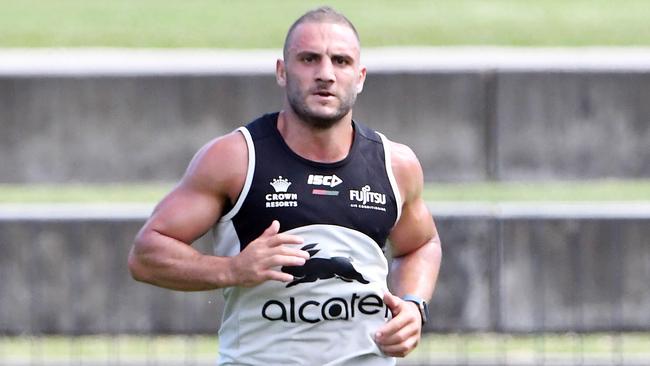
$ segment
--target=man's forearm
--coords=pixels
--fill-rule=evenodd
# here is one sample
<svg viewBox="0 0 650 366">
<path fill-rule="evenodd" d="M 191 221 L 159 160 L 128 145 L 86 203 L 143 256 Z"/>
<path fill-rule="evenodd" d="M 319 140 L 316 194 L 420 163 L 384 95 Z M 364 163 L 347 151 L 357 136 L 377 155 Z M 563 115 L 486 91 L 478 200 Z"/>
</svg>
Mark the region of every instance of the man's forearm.
<svg viewBox="0 0 650 366">
<path fill-rule="evenodd" d="M 129 269 L 134 279 L 165 288 L 182 291 L 202 291 L 231 286 L 233 282 L 230 267 L 230 258 L 204 255 L 189 245 L 154 231 L 138 236 L 136 243 L 129 256 Z"/>
<path fill-rule="evenodd" d="M 392 293 L 401 297 L 407 294 L 415 295 L 427 300 L 431 298 L 436 284 L 439 271 L 442 254 L 439 239 L 436 237 L 412 252 L 393 258 L 391 265 L 390 278 L 390 285 Z"/>
</svg>

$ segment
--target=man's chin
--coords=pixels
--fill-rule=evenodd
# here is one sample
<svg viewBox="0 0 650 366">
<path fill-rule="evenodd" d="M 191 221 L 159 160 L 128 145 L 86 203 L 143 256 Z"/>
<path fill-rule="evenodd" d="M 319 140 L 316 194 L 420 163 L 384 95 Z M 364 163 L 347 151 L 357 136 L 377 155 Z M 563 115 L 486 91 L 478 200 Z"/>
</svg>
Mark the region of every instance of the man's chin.
<svg viewBox="0 0 650 366">
<path fill-rule="evenodd" d="M 318 120 L 328 121 L 332 121 L 334 122 L 339 120 L 343 117 L 336 111 L 329 111 L 325 112 L 321 111 L 316 111 L 318 112 L 310 113 L 310 118 Z"/>
<path fill-rule="evenodd" d="M 335 106 L 311 105 L 299 104 L 297 105 L 291 105 L 292 109 L 297 116 L 308 125 L 314 128 L 321 129 L 327 129 L 334 125 L 342 119 L 348 114 L 349 110 L 342 110 Z"/>
<path fill-rule="evenodd" d="M 338 122 L 345 116 L 338 113 L 310 113 L 300 116 L 303 121 L 307 124 L 315 128 L 320 129 L 325 129 L 329 128 L 334 125 Z"/>
</svg>

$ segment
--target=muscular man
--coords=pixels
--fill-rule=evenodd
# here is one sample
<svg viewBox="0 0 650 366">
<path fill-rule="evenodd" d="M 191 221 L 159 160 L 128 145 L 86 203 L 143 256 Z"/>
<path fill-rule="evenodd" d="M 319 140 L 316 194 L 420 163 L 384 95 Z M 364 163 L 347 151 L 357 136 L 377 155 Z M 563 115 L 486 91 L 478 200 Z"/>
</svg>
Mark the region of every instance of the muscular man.
<svg viewBox="0 0 650 366">
<path fill-rule="evenodd" d="M 134 279 L 167 288 L 186 291 L 223 289 L 226 304 L 220 333 L 220 364 L 281 365 L 391 365 L 417 347 L 426 315 L 424 302 L 432 296 L 442 252 L 435 226 L 422 198 L 423 176 L 419 162 L 409 147 L 393 142 L 352 119 L 352 107 L 365 82 L 366 70 L 360 63 L 360 43 L 356 30 L 347 18 L 330 8 L 319 8 L 305 14 L 291 26 L 285 41 L 283 59 L 276 62 L 277 83 L 286 91 L 282 111 L 262 116 L 234 132 L 211 141 L 198 152 L 178 186 L 160 202 L 136 238 L 128 263 Z M 214 255 L 202 254 L 189 245 L 213 227 L 216 234 Z M 393 258 L 389 269 L 383 251 L 388 240 Z"/>
</svg>

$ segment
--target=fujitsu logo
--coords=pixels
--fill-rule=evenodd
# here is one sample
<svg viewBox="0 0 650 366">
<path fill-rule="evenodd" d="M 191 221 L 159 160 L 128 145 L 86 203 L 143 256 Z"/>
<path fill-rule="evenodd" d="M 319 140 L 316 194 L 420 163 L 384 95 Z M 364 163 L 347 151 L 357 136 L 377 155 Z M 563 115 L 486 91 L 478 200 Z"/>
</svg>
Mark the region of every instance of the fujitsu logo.
<svg viewBox="0 0 650 366">
<path fill-rule="evenodd" d="M 365 185 L 361 190 L 350 190 L 350 200 L 353 201 L 359 202 L 363 205 L 370 203 L 385 205 L 386 203 L 386 195 L 382 193 L 371 192 L 371 189 L 369 185 Z"/>
</svg>

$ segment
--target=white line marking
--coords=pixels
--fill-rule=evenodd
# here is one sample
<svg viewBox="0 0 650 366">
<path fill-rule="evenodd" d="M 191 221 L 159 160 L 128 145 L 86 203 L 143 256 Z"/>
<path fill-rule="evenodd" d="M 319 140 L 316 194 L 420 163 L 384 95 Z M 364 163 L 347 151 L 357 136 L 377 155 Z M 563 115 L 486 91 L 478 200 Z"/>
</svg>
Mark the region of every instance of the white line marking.
<svg viewBox="0 0 650 366">
<path fill-rule="evenodd" d="M 566 203 L 562 202 L 550 203 L 529 202 L 525 203 L 493 203 L 471 202 L 427 202 L 428 207 L 434 217 L 453 217 L 474 216 L 506 219 L 510 218 L 553 219 L 650 219 L 650 202 L 600 202 Z"/>
<path fill-rule="evenodd" d="M 472 202 L 428 202 L 427 205 L 434 218 L 473 217 L 498 218 L 505 219 L 511 218 L 554 219 L 650 219 L 650 202 L 604 202 L 568 203 L 494 203 Z M 154 204 L 134 203 L 123 204 L 0 204 L 0 221 L 17 220 L 52 221 L 59 220 L 111 220 L 115 219 L 132 220 L 144 220 L 148 218 L 154 208 Z"/>
<path fill-rule="evenodd" d="M 193 49 L 170 50 L 140 49 L 81 48 L 77 49 L 10 49 L 0 50 L 0 75 L 24 76 L 103 75 L 169 75 L 186 74 L 190 75 L 221 74 L 263 74 L 274 75 L 276 59 L 283 57 L 279 49 L 238 50 L 216 49 L 211 50 Z M 582 47 L 576 48 L 488 47 L 388 47 L 384 48 L 365 48 L 362 53 L 362 63 L 368 67 L 369 73 L 400 72 L 509 70 L 534 71 L 650 71 L 650 47 Z"/>
<path fill-rule="evenodd" d="M 144 220 L 151 214 L 154 204 L 0 204 L 0 220 L 6 221 L 13 220 L 46 221 L 85 220 Z"/>
</svg>

